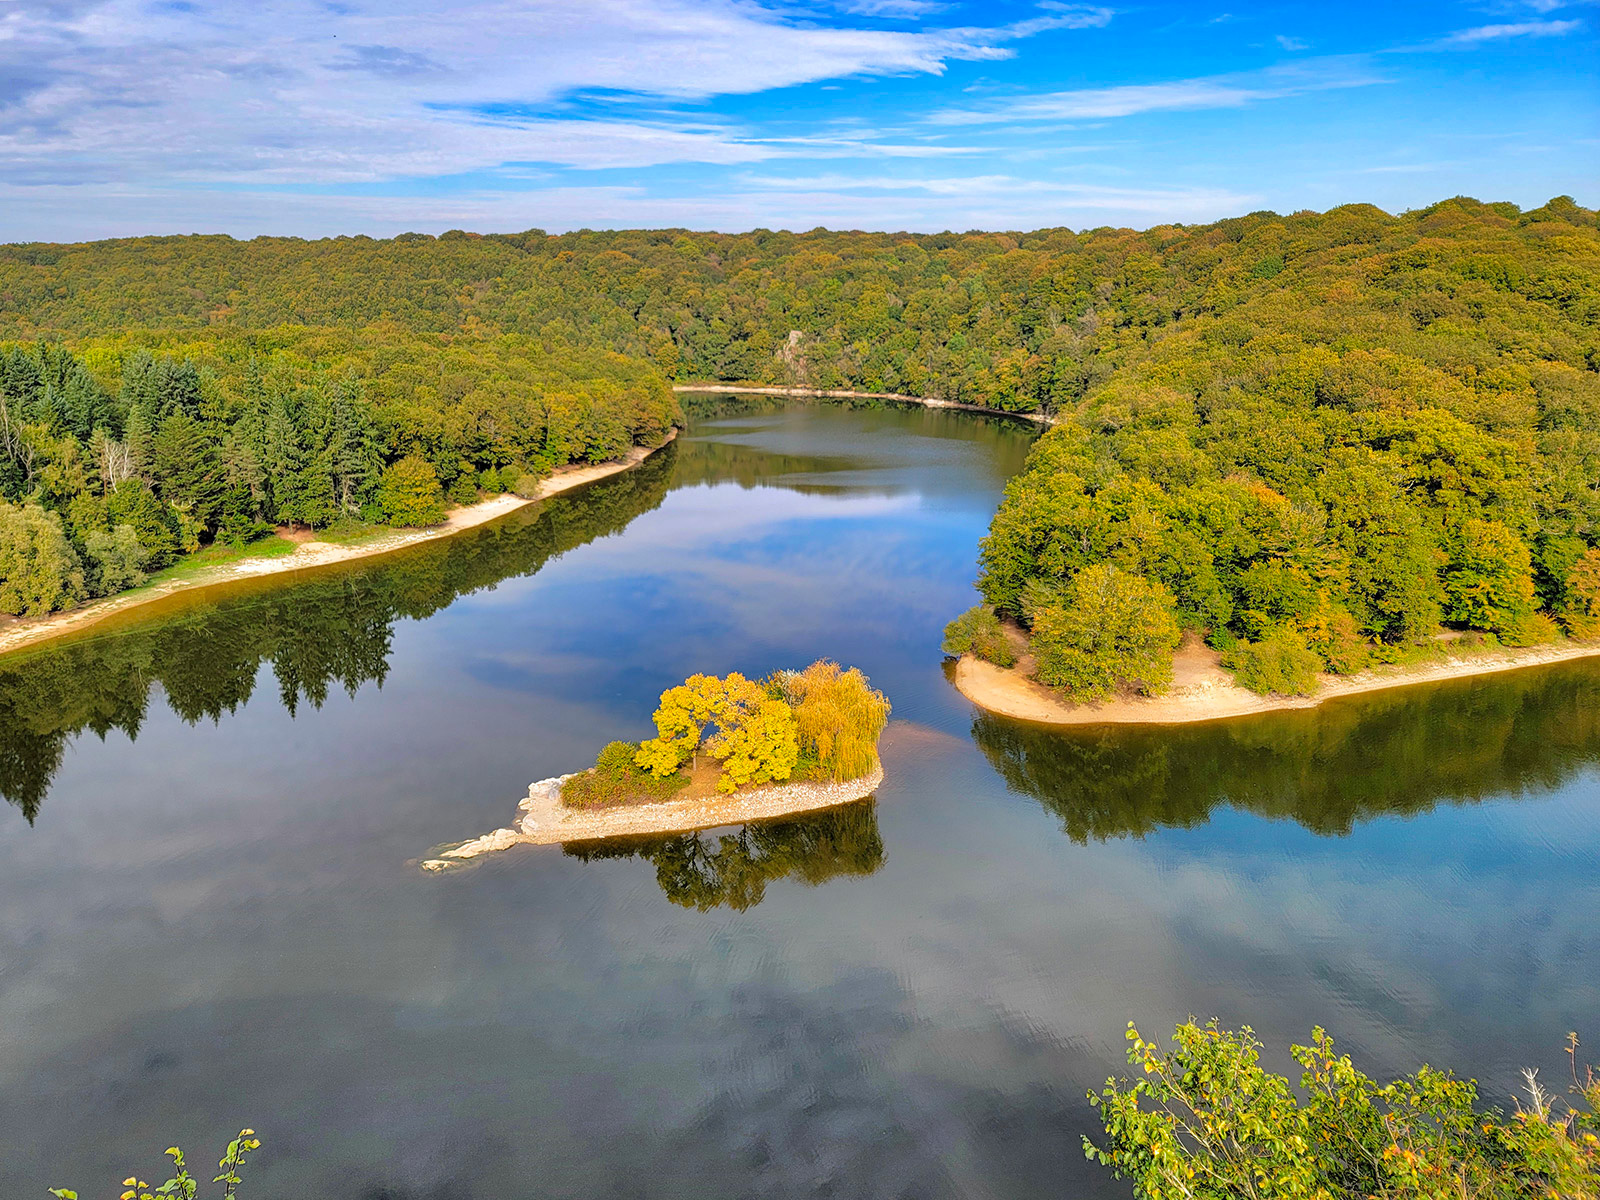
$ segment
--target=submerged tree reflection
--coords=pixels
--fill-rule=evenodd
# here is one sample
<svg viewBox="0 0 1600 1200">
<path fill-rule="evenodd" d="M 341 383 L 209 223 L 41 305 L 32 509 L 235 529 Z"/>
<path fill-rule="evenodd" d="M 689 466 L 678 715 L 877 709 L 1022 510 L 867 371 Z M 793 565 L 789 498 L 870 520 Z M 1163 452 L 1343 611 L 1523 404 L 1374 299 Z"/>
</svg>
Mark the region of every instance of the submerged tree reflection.
<svg viewBox="0 0 1600 1200">
<path fill-rule="evenodd" d="M 768 883 L 787 878 L 813 886 L 844 875 L 867 876 L 880 869 L 886 858 L 876 819 L 875 800 L 869 799 L 799 818 L 748 824 L 735 833 L 716 835 L 695 833 L 666 837 L 615 839 L 604 842 L 568 843 L 563 852 L 583 860 L 640 857 L 655 865 L 658 884 L 671 903 L 705 912 L 724 906 L 741 912 L 763 901 Z"/>
<path fill-rule="evenodd" d="M 145 717 L 152 687 L 159 684 L 172 711 L 190 724 L 232 713 L 251 698 L 263 663 L 270 664 L 285 708 L 293 715 L 304 705 L 319 708 L 336 685 L 352 696 L 363 684 L 385 680 L 396 619 L 429 617 L 461 596 L 534 571 L 567 550 L 612 533 L 663 503 L 672 475 L 674 452 L 670 446 L 637 468 L 565 497 L 519 511 L 504 521 L 365 564 L 330 569 L 298 584 L 268 578 L 160 603 L 135 614 L 134 623 L 0 659 L 0 794 L 35 820 L 71 738 L 85 729 L 103 737 L 114 728 L 136 738 Z"/>
<path fill-rule="evenodd" d="M 1322 835 L 1346 835 L 1358 821 L 1391 814 L 1412 815 L 1446 804 L 1553 789 L 1600 760 L 1600 664 L 1590 661 L 1486 676 L 1444 685 L 1397 689 L 1331 703 L 1320 708 L 1201 725 L 1091 728 L 1059 731 L 982 715 L 974 722 L 973 737 L 1012 791 L 1035 798 L 1059 818 L 1066 833 L 1078 843 L 1204 823 L 1221 803 L 1265 817 L 1291 819 Z"/>
</svg>

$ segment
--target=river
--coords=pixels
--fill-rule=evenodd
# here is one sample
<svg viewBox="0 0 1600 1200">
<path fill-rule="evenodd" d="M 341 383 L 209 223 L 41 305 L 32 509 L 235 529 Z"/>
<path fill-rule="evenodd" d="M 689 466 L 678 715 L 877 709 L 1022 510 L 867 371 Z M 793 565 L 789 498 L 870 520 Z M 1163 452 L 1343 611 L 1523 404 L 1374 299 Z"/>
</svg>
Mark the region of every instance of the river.
<svg viewBox="0 0 1600 1200">
<path fill-rule="evenodd" d="M 513 1200 L 521 1197 L 1118 1196 L 1124 1189 L 1084 1160 L 1079 1136 L 1096 1128 L 1084 1094 L 1121 1068 L 1126 1022 L 1159 1035 L 1190 1013 L 1255 1026 L 1277 1068 L 1318 1023 L 1376 1073 L 1450 1065 L 1504 1100 L 1524 1064 L 1560 1083 L 1569 1028 L 1600 1041 L 1600 661 L 1392 691 L 1212 726 L 1048 731 L 982 716 L 951 687 L 937 651 L 943 622 L 972 603 L 977 544 L 1033 433 L 1001 420 L 915 409 L 695 397 L 686 435 L 641 468 L 440 543 L 291 580 L 267 579 L 155 604 L 114 625 L 0 662 L 0 913 L 0 1196 L 32 1196 L 61 1183 L 98 1196 L 134 1167 L 157 1180 L 159 1150 L 177 1140 L 204 1163 L 232 1130 L 253 1125 L 266 1142 L 246 1195 L 394 1200 Z M 507 823 L 529 781 L 580 767 L 610 738 L 643 736 L 659 691 L 693 671 L 764 673 L 826 655 L 863 668 L 895 704 L 883 751 L 888 778 L 873 800 L 809 819 L 598 848 L 517 848 L 442 877 L 414 866 L 430 849 Z"/>
</svg>

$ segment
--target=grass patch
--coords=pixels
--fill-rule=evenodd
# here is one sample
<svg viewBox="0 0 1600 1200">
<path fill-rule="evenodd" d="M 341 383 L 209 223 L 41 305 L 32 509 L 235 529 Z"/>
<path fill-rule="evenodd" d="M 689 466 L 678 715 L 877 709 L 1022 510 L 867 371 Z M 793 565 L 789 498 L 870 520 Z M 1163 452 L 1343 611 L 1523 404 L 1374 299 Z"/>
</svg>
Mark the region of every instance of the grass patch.
<svg viewBox="0 0 1600 1200">
<path fill-rule="evenodd" d="M 144 586 L 189 578 L 211 568 L 235 563 L 244 560 L 277 558 L 293 554 L 296 544 L 274 534 L 242 546 L 226 544 L 213 544 L 186 555 L 173 565 L 149 576 Z"/>
<path fill-rule="evenodd" d="M 633 758 L 639 747 L 634 743 L 617 741 L 608 744 L 601 750 L 594 767 L 569 779 L 562 789 L 561 802 L 568 807 L 590 809 L 667 800 L 690 784 L 690 777 L 682 772 L 660 779 L 635 765 Z"/>
<path fill-rule="evenodd" d="M 395 532 L 395 527 L 365 522 L 355 517 L 345 516 L 328 527 L 314 531 L 314 540 L 320 543 L 339 545 L 350 545 Z"/>
</svg>

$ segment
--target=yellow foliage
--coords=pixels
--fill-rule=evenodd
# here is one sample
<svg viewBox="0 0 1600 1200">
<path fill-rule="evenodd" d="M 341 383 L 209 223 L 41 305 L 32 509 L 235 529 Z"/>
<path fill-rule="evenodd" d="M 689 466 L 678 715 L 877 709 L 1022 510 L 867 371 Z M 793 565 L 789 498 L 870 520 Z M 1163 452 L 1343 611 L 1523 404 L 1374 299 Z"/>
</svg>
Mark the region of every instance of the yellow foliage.
<svg viewBox="0 0 1600 1200">
<path fill-rule="evenodd" d="M 835 779 L 855 779 L 872 771 L 878 764 L 876 746 L 890 714 L 891 704 L 881 692 L 871 688 L 867 677 L 857 668 L 844 669 L 830 660 L 819 660 L 800 672 L 782 672 L 773 679 L 793 708 L 801 748 L 815 755 Z"/>
</svg>

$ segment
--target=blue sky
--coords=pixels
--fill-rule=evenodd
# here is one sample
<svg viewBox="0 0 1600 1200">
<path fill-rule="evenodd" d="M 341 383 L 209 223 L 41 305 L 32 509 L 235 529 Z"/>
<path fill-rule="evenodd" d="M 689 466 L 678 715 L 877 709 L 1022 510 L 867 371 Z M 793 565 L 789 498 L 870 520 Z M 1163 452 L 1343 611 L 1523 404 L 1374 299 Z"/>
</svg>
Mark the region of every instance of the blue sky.
<svg viewBox="0 0 1600 1200">
<path fill-rule="evenodd" d="M 0 240 L 68 240 L 158 232 L 322 235 L 611 227 L 939 229 L 1138 226 L 1368 201 L 1395 212 L 1459 193 L 1533 206 L 1558 193 L 1600 203 L 1600 4 L 1559 0 L 1444 0 L 1410 3 L 941 3 L 934 0 L 459 0 L 449 5 L 408 0 L 0 0 Z"/>
</svg>

